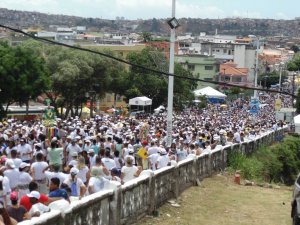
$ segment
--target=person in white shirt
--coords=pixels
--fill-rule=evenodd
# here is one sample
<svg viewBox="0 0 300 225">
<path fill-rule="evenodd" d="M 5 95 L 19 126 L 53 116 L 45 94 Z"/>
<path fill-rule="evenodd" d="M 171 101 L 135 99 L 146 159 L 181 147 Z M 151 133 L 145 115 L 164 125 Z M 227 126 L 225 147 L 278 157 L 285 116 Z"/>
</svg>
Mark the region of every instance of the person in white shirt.
<svg viewBox="0 0 300 225">
<path fill-rule="evenodd" d="M 134 155 L 134 149 L 132 148 L 130 148 L 128 152 L 128 154 L 129 155 L 125 156 L 124 161 L 126 161 L 128 157 L 132 158 L 133 164 L 134 165 L 136 165 L 136 161 Z"/>
<path fill-rule="evenodd" d="M 96 166 L 96 161 L 97 155 L 95 155 L 95 153 L 94 149 L 90 149 L 88 150 L 89 160 L 89 165 L 91 169 L 93 166 Z"/>
<path fill-rule="evenodd" d="M 148 156 L 149 168 L 151 168 L 154 172 L 156 169 L 156 163 L 159 156 L 159 154 L 157 153 L 152 153 L 152 154 Z"/>
<path fill-rule="evenodd" d="M 92 194 L 100 191 L 105 189 L 105 188 L 109 182 L 109 180 L 108 180 L 102 176 L 102 173 L 101 168 L 97 167 L 92 167 L 91 172 L 91 177 L 88 184 L 88 190 L 89 194 Z"/>
<path fill-rule="evenodd" d="M 241 139 L 240 134 L 236 128 L 233 129 L 234 134 L 233 141 L 235 143 L 240 143 L 241 141 Z"/>
<path fill-rule="evenodd" d="M 163 148 L 161 148 L 159 152 L 160 154 L 160 155 L 157 160 L 156 165 L 156 169 L 159 169 L 167 166 L 170 160 L 169 159 L 168 154 L 167 156 L 167 151 Z"/>
<path fill-rule="evenodd" d="M 30 164 L 29 164 L 22 162 L 19 168 L 20 174 L 18 184 L 19 195 L 19 199 L 26 195 L 27 194 L 29 194 L 29 184 L 32 180 L 32 178 L 29 173 L 28 174 L 30 168 Z"/>
<path fill-rule="evenodd" d="M 72 159 L 73 152 L 74 153 L 80 154 L 79 153 L 81 152 L 81 148 L 76 144 L 76 139 L 74 139 L 70 142 L 72 143 L 68 145 L 66 149 L 67 156 L 64 157 L 67 159 L 67 164 L 69 164 L 69 163 Z"/>
<path fill-rule="evenodd" d="M 110 158 L 110 152 L 111 151 L 107 150 L 105 152 L 105 156 L 106 157 L 102 158 L 102 162 L 106 168 L 110 171 L 112 168 L 116 167 L 115 161 L 114 160 Z"/>
<path fill-rule="evenodd" d="M 84 157 L 80 156 L 78 160 L 78 163 L 76 167 L 79 171 L 77 177 L 81 179 L 85 185 L 87 184 L 90 178 L 90 171 L 88 167 L 86 166 Z"/>
<path fill-rule="evenodd" d="M 22 138 L 20 141 L 20 143 L 17 148 L 19 154 L 22 161 L 28 163 L 30 163 L 32 156 L 32 149 L 30 145 L 26 143 L 25 144 L 25 139 Z"/>
<path fill-rule="evenodd" d="M 8 178 L 10 187 L 11 190 L 13 191 L 17 189 L 20 173 L 18 169 L 16 169 L 14 163 L 11 159 L 7 159 L 5 163 L 5 167 L 8 168 L 3 172 L 4 176 Z"/>
<path fill-rule="evenodd" d="M 68 177 L 64 182 L 71 190 L 71 196 L 76 197 L 77 197 L 80 199 L 84 196 L 86 191 L 86 187 L 80 178 L 77 177 L 79 170 L 78 169 L 73 167 L 70 171 L 70 175 Z"/>
<path fill-rule="evenodd" d="M 38 202 L 40 198 L 40 193 L 37 191 L 33 191 L 26 195 L 30 198 L 30 202 L 32 203 L 32 206 L 29 212 L 29 215 L 32 217 L 38 217 L 44 213 L 51 211 L 49 210 L 51 209 L 47 206 L 43 204 Z"/>
<path fill-rule="evenodd" d="M 123 159 L 119 157 L 120 152 L 116 150 L 115 152 L 114 150 L 114 158 L 115 164 L 117 169 L 121 169 L 123 165 Z"/>
<path fill-rule="evenodd" d="M 19 158 L 17 158 L 17 150 L 16 149 L 12 149 L 11 152 L 11 159 L 13 160 L 14 164 L 17 169 L 19 168 L 22 162 L 23 161 Z"/>
<path fill-rule="evenodd" d="M 38 153 L 36 156 L 36 162 L 34 162 L 31 166 L 31 172 L 33 179 L 38 185 L 38 189 L 40 193 L 46 194 L 48 193 L 47 189 L 47 185 L 45 172 L 49 167 L 48 162 L 47 164 L 44 160 L 43 162 L 43 155 L 42 153 Z"/>
<path fill-rule="evenodd" d="M 2 190 L 0 190 L 0 201 L 4 202 L 4 204 L 5 206 L 10 205 L 10 201 L 9 196 L 11 192 L 10 183 L 9 185 L 9 180 L 8 178 L 4 176 L 4 177 L 0 175 L 0 182 L 2 185 Z"/>
<path fill-rule="evenodd" d="M 131 157 L 127 157 L 126 160 L 126 165 L 122 167 L 121 172 L 121 183 L 123 184 L 139 176 L 139 175 L 142 171 L 142 167 L 137 167 L 133 165 L 133 161 Z"/>
<path fill-rule="evenodd" d="M 147 155 L 150 156 L 151 154 L 158 153 L 159 148 L 156 144 L 156 142 L 157 141 L 153 140 L 151 142 L 151 147 L 148 148 Z"/>
<path fill-rule="evenodd" d="M 45 173 L 48 183 L 47 181 L 48 185 L 49 185 L 52 178 L 58 178 L 60 181 L 60 186 L 63 183 L 68 176 L 69 175 L 59 171 L 60 170 L 60 166 L 62 165 L 59 164 L 56 164 L 52 165 L 52 167 L 53 171 L 45 171 Z"/>
</svg>

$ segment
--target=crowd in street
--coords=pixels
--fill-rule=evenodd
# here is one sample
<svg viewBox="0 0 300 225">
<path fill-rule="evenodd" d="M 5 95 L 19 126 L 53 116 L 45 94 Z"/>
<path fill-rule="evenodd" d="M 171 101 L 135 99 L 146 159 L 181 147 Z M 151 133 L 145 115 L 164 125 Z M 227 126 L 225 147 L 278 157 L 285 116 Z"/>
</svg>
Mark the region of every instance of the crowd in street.
<svg viewBox="0 0 300 225">
<path fill-rule="evenodd" d="M 50 210 L 50 205 L 57 200 L 64 199 L 68 202 L 72 202 L 94 193 L 105 189 L 112 180 L 123 184 L 132 180 L 140 175 L 143 170 L 156 170 L 171 165 L 175 165 L 186 158 L 207 154 L 219 147 L 232 143 L 240 143 L 254 138 L 284 125 L 284 121 L 276 121 L 274 109 L 274 96 L 266 95 L 263 100 L 266 104 L 262 107 L 257 115 L 250 115 L 249 110 L 249 102 L 239 99 L 230 102 L 226 105 L 213 104 L 204 109 L 189 108 L 183 112 L 174 114 L 172 144 L 168 147 L 167 142 L 166 121 L 165 117 L 149 115 L 141 119 L 127 117 L 106 115 L 97 115 L 93 118 L 82 120 L 77 117 L 64 120 L 57 118 L 55 132 L 49 133 L 41 120 L 31 121 L 23 121 L 10 119 L 0 122 L 0 224 L 15 224 L 23 220 L 38 216 Z M 290 106 L 291 99 L 283 97 L 282 106 Z"/>
</svg>

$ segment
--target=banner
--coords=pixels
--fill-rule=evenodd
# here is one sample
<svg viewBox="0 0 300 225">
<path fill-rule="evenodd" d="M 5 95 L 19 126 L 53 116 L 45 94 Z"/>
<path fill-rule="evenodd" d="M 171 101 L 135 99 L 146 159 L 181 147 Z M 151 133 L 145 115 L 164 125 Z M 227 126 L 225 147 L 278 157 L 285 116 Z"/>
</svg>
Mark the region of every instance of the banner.
<svg viewBox="0 0 300 225">
<path fill-rule="evenodd" d="M 250 104 L 250 108 L 249 112 L 252 114 L 258 114 L 259 112 L 259 107 L 260 103 L 259 105 L 259 100 L 254 98 L 252 100 L 251 98 Z"/>
<path fill-rule="evenodd" d="M 282 103 L 280 98 L 277 98 L 275 101 L 275 111 L 280 111 L 281 107 L 281 103 Z"/>
</svg>

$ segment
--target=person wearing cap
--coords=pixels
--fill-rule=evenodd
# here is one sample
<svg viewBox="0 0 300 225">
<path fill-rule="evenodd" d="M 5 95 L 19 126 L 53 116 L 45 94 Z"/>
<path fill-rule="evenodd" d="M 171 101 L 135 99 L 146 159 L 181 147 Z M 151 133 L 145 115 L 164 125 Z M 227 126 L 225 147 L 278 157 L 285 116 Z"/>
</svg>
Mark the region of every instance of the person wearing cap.
<svg viewBox="0 0 300 225">
<path fill-rule="evenodd" d="M 76 167 L 78 163 L 78 153 L 77 152 L 73 152 L 72 155 L 72 159 L 68 164 L 67 171 L 69 171 L 72 167 Z"/>
<path fill-rule="evenodd" d="M 167 166 L 170 160 L 169 159 L 166 149 L 162 147 L 160 147 L 160 152 L 159 150 L 160 155 L 157 160 L 156 165 L 156 169 L 159 169 Z"/>
<path fill-rule="evenodd" d="M 60 198 L 51 198 L 44 194 L 40 193 L 40 199 L 39 197 L 38 202 L 42 203 L 46 205 L 47 205 L 53 202 L 62 199 Z M 27 194 L 20 198 L 20 205 L 23 205 L 26 209 L 28 212 L 31 209 L 32 205 L 30 198 Z M 38 187 L 38 185 L 37 183 L 32 181 L 29 185 L 29 190 L 30 192 L 35 191 L 37 191 Z"/>
<path fill-rule="evenodd" d="M 29 194 L 29 183 L 33 180 L 29 173 L 28 173 L 30 169 L 30 164 L 29 164 L 22 162 L 19 168 L 20 173 L 19 177 L 18 186 L 19 194 L 19 198 L 23 197 L 24 195 Z"/>
<path fill-rule="evenodd" d="M 68 177 L 64 182 L 71 190 L 71 196 L 76 197 L 77 197 L 80 199 L 84 196 L 86 191 L 86 187 L 81 179 L 77 177 L 79 171 L 77 168 L 73 167 L 70 171 L 70 173 Z"/>
<path fill-rule="evenodd" d="M 31 210 L 30 208 L 29 215 L 32 217 L 38 217 L 42 214 L 50 211 L 50 208 L 42 203 L 39 202 L 40 196 L 41 196 L 39 192 L 37 191 L 32 191 L 26 196 L 28 196 L 32 205 Z"/>
<path fill-rule="evenodd" d="M 24 138 L 22 138 L 20 139 L 20 143 L 17 147 L 18 152 L 22 161 L 28 163 L 30 163 L 32 157 L 32 153 L 33 153 L 32 149 L 30 145 L 26 143 Z"/>
<path fill-rule="evenodd" d="M 126 162 L 127 158 L 130 157 L 132 159 L 133 165 L 136 165 L 136 163 L 134 155 L 134 149 L 133 148 L 129 148 L 128 153 L 129 154 L 124 157 L 124 161 Z"/>
<path fill-rule="evenodd" d="M 14 191 L 10 194 L 11 206 L 9 206 L 7 207 L 7 211 L 10 217 L 11 217 L 17 221 L 18 222 L 22 222 L 23 220 L 30 219 L 31 217 L 24 206 L 18 204 L 19 196 L 18 198 L 19 193 Z"/>
<path fill-rule="evenodd" d="M 95 155 L 95 153 L 94 149 L 90 149 L 88 150 L 89 160 L 89 167 L 92 168 L 94 166 L 96 166 L 96 159 L 97 155 Z"/>
<path fill-rule="evenodd" d="M 64 157 L 66 160 L 66 162 L 67 166 L 72 159 L 73 153 L 75 153 L 79 154 L 81 152 L 81 148 L 80 148 L 77 143 L 76 145 L 77 140 L 76 139 L 72 139 L 71 143 L 67 146 Z"/>
<path fill-rule="evenodd" d="M 20 173 L 18 169 L 16 169 L 14 163 L 12 159 L 7 159 L 5 163 L 6 170 L 3 172 L 4 176 L 8 178 L 10 187 L 11 190 L 13 191 L 17 189 Z"/>
</svg>

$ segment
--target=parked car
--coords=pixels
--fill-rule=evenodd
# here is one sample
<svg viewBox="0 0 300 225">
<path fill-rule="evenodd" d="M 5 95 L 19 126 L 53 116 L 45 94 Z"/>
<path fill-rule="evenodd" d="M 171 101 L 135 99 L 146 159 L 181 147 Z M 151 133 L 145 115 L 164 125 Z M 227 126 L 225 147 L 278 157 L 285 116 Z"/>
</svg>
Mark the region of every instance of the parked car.
<svg viewBox="0 0 300 225">
<path fill-rule="evenodd" d="M 293 225 L 300 225 L 300 173 L 299 173 L 295 182 L 293 194 L 293 198 L 291 204 L 292 208 L 291 209 L 291 216 L 293 220 Z"/>
</svg>

